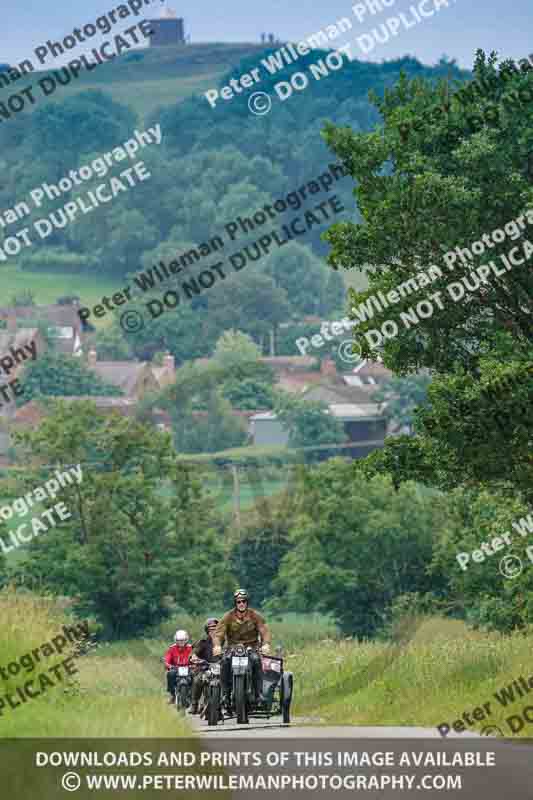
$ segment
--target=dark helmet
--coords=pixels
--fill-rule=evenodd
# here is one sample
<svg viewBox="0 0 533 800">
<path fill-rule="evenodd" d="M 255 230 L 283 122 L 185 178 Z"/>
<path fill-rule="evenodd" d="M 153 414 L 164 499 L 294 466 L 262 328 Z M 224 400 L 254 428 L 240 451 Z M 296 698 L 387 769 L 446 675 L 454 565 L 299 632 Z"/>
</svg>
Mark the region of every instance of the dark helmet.
<svg viewBox="0 0 533 800">
<path fill-rule="evenodd" d="M 208 618 L 206 621 L 204 628 L 206 633 L 208 633 L 210 627 L 213 627 L 217 625 L 219 620 L 215 618 Z"/>
<path fill-rule="evenodd" d="M 244 600 L 248 602 L 249 602 L 249 596 L 248 592 L 244 589 L 238 588 L 234 593 L 234 604 L 236 605 L 238 600 Z"/>
</svg>

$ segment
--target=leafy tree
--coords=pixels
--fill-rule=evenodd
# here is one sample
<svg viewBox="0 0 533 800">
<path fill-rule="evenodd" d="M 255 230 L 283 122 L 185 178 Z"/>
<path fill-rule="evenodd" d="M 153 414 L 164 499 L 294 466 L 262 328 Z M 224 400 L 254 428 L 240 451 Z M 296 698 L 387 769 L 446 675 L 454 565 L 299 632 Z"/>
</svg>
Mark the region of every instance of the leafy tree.
<svg viewBox="0 0 533 800">
<path fill-rule="evenodd" d="M 159 292 L 148 292 L 127 305 L 128 310 L 137 310 L 147 323 L 140 330 L 123 334 L 117 322 L 114 326 L 117 337 L 124 336 L 136 357 L 142 360 L 151 360 L 156 352 L 170 352 L 175 358 L 178 365 L 188 360 L 207 356 L 215 344 L 217 334 L 207 332 L 207 313 L 201 308 L 196 308 L 191 304 L 180 305 L 174 312 L 168 310 L 152 320 L 147 305 L 153 299 L 161 301 L 161 291 Z"/>
<path fill-rule="evenodd" d="M 282 560 L 290 548 L 289 534 L 292 518 L 283 501 L 279 501 L 269 498 L 269 515 L 256 513 L 246 523 L 237 540 L 233 544 L 230 551 L 229 562 L 232 572 L 240 585 L 249 586 L 253 593 L 253 603 L 260 606 L 266 601 L 271 600 L 274 593 L 273 582 L 277 575 Z"/>
<path fill-rule="evenodd" d="M 508 482 L 527 499 L 528 503 L 533 503 L 533 465 L 531 461 L 530 444 L 533 427 L 533 408 L 531 402 L 533 387 L 533 347 L 527 360 L 512 354 L 509 348 L 500 348 L 480 360 L 478 381 L 459 370 L 452 376 L 437 376 L 428 390 L 430 406 L 417 412 L 420 422 L 420 429 L 427 441 L 426 450 L 434 471 L 435 483 L 446 489 L 466 484 L 490 488 L 495 491 Z"/>
<path fill-rule="evenodd" d="M 273 386 L 276 378 L 274 371 L 270 365 L 261 361 L 255 360 L 252 361 L 236 363 L 229 366 L 220 367 L 213 362 L 207 371 L 205 375 L 214 375 L 213 380 L 222 385 L 233 382 L 243 381 L 250 381 Z"/>
<path fill-rule="evenodd" d="M 87 368 L 79 359 L 61 354 L 47 353 L 31 363 L 25 368 L 23 377 L 24 393 L 19 400 L 20 404 L 24 404 L 35 398 L 46 396 L 90 396 L 103 395 L 118 396 L 123 394 L 122 390 L 115 386 L 104 381 L 93 371 Z"/>
<path fill-rule="evenodd" d="M 140 268 L 146 255 L 169 243 L 184 241 L 200 244 L 219 234 L 230 244 L 224 227 L 238 215 L 247 216 L 304 185 L 325 169 L 331 157 L 320 133 L 324 120 L 368 131 L 379 121 L 378 111 L 367 100 L 368 88 L 381 90 L 395 82 L 401 68 L 411 75 L 425 75 L 432 79 L 450 73 L 458 77 L 465 74 L 450 64 L 427 68 L 411 57 L 381 65 L 353 62 L 335 76 L 335 80 L 317 83 L 311 96 L 293 97 L 272 120 L 263 120 L 265 136 L 257 136 L 257 120 L 248 112 L 246 96 L 236 97 L 220 125 L 212 128 L 212 111 L 201 97 L 189 98 L 182 103 L 155 111 L 146 122 L 146 126 L 161 124 L 163 139 L 161 145 L 141 151 L 152 176 L 149 182 L 85 216 L 82 222 L 54 232 L 44 241 L 20 254 L 19 263 L 43 271 L 54 271 L 57 265 L 71 273 L 120 275 Z M 44 182 L 56 184 L 62 177 L 108 152 L 131 136 L 136 124 L 134 111 L 115 102 L 108 93 L 90 89 L 40 107 L 31 115 L 17 115 L 0 129 L 2 157 L 2 185 L 0 189 L 0 207 L 6 208 Z M 248 234 L 240 233 L 233 243 L 238 246 L 290 221 L 302 211 L 292 208 Z M 322 228 L 317 227 L 306 235 L 305 242 L 315 257 L 323 258 L 327 249 L 321 238 Z M 349 181 L 338 180 L 333 189 L 346 207 L 352 198 Z M 256 55 L 231 69 L 237 76 L 256 65 Z M 290 67 L 267 80 L 266 89 L 290 76 Z M 94 188 L 90 181 L 71 190 L 71 200 Z M 44 216 L 56 207 L 46 200 L 39 210 Z M 307 208 L 324 199 L 324 194 L 307 200 Z M 320 295 L 324 315 L 329 292 Z M 317 59 L 310 53 L 302 63 L 303 67 Z M 117 164 L 116 170 L 128 166 L 130 161 Z M 120 231 L 124 237 L 124 248 L 120 248 Z M 261 271 L 259 263 L 251 271 Z"/>
<path fill-rule="evenodd" d="M 230 329 L 224 332 L 217 342 L 213 355 L 213 361 L 221 367 L 229 367 L 236 366 L 257 360 L 262 356 L 261 352 L 251 337 L 244 333 Z"/>
<path fill-rule="evenodd" d="M 246 378 L 242 380 L 236 379 L 230 380 L 226 380 L 221 388 L 223 395 L 231 404 L 235 408 L 244 410 L 273 409 L 275 402 L 275 394 L 270 384 L 253 378 Z"/>
<path fill-rule="evenodd" d="M 307 313 L 321 313 L 321 299 L 324 293 L 328 276 L 323 262 L 316 257 L 309 248 L 296 242 L 289 242 L 286 246 L 273 250 L 264 262 L 264 272 L 272 277 L 276 284 L 286 292 L 291 305 L 295 312 L 302 314 Z"/>
<path fill-rule="evenodd" d="M 371 454 L 359 466 L 368 476 L 383 471 L 389 473 L 397 484 L 404 480 L 418 480 L 446 491 L 462 486 L 489 490 L 496 493 L 509 485 L 522 494 L 528 503 L 533 503 L 533 468 L 530 455 L 529 432 L 533 424 L 533 411 L 530 400 L 533 389 L 531 362 L 498 362 L 492 357 L 480 361 L 481 381 L 475 381 L 465 373 L 454 376 L 434 376 L 428 391 L 429 406 L 415 410 L 415 425 L 421 435 L 414 437 L 399 437 L 387 441 L 384 448 Z"/>
<path fill-rule="evenodd" d="M 501 399 L 491 413 L 479 400 L 493 370 L 517 375 L 532 358 L 533 272 L 520 265 L 468 292 L 468 301 L 452 303 L 445 288 L 451 280 L 458 282 L 489 259 L 501 266 L 499 258 L 516 246 L 520 257 L 528 258 L 533 251 L 529 239 L 529 217 L 522 217 L 525 231 L 515 222 L 533 200 L 527 165 L 533 139 L 533 109 L 525 103 L 516 114 L 516 91 L 530 91 L 532 84 L 531 66 L 517 73 L 507 61 L 496 67 L 496 55 L 477 52 L 473 79 L 488 88 L 465 102 L 464 92 L 453 92 L 445 79 L 437 85 L 403 75 L 395 88 L 386 91 L 383 100 L 373 99 L 384 120 L 383 128 L 368 134 L 327 126 L 326 139 L 357 182 L 355 194 L 365 224 L 338 223 L 326 234 L 331 246 L 331 265 L 362 270 L 373 264 L 368 292 L 350 292 L 351 305 L 359 305 L 378 291 L 385 295 L 433 264 L 441 270 L 443 276 L 417 291 L 402 294 L 401 300 L 363 323 L 354 311 L 353 319 L 358 321 L 357 336 L 365 356 L 373 350 L 363 335 L 389 319 L 397 321 L 399 334 L 382 342 L 383 362 L 400 376 L 428 367 L 436 374 L 428 395 L 432 406 L 420 413 L 422 441 L 409 445 L 406 456 L 417 448 L 422 460 L 402 475 L 424 472 L 429 483 L 449 488 L 473 481 L 481 487 L 488 481 L 494 490 L 510 471 L 514 485 L 531 496 L 531 464 L 525 451 L 533 429 L 527 383 L 520 388 L 521 413 L 513 412 L 511 395 Z M 441 291 L 444 308 L 409 328 L 402 324 L 400 314 L 435 292 Z M 485 252 L 445 265 L 444 253 L 467 247 L 498 228 L 507 235 Z M 391 450 L 369 458 L 373 466 L 390 462 Z M 406 444 L 402 440 L 393 446 L 395 457 Z M 450 106 L 437 117 L 434 108 Z M 464 405 L 465 413 L 458 413 L 457 400 Z M 476 283 L 470 274 L 470 287 Z"/>
<path fill-rule="evenodd" d="M 324 297 L 321 307 L 321 312 L 323 315 L 337 311 L 343 311 L 343 315 L 346 298 L 346 290 L 343 278 L 339 271 L 332 271 L 327 279 L 327 283 L 325 288 Z"/>
<path fill-rule="evenodd" d="M 431 569 L 436 573 L 447 576 L 447 603 L 453 613 L 464 617 L 469 622 L 477 626 L 508 633 L 517 628 L 522 629 L 533 622 L 533 572 L 529 567 L 530 559 L 526 551 L 529 539 L 522 537 L 533 524 L 531 508 L 527 506 L 522 497 L 513 494 L 508 490 L 496 493 L 458 489 L 451 493 L 450 506 L 453 510 L 453 524 L 437 532 Z M 464 555 L 479 549 L 483 542 L 491 543 L 495 537 L 501 537 L 504 532 L 509 532 L 513 544 L 509 548 L 501 538 L 504 549 L 486 557 L 481 563 L 470 560 L 465 563 Z M 501 559 L 510 554 L 526 568 L 513 579 L 506 579 L 501 572 Z M 524 534 L 520 534 L 513 526 L 521 520 L 529 520 L 521 526 Z M 459 564 L 458 554 L 463 554 L 463 567 Z"/>
<path fill-rule="evenodd" d="M 113 100 L 110 95 L 98 90 L 81 91 L 59 103 L 53 102 L 36 108 L 35 113 L 24 121 L 25 136 L 22 149 L 30 156 L 36 152 L 40 154 L 39 164 L 35 164 L 32 171 L 21 172 L 21 185 L 19 189 L 21 195 L 38 185 L 40 174 L 35 183 L 36 176 L 41 169 L 42 180 L 50 179 L 57 181 L 75 167 L 82 154 L 94 152 L 99 154 L 112 148 L 129 137 L 136 123 L 134 112 Z M 54 174 L 44 174 L 51 166 Z"/>
<path fill-rule="evenodd" d="M 197 365 L 187 364 L 177 371 L 176 380 L 162 392 L 157 400 L 158 406 L 167 410 L 171 414 L 176 448 L 181 453 L 212 452 L 242 445 L 247 440 L 247 425 L 232 413 L 231 405 L 222 395 L 218 382 L 225 371 L 212 365 L 206 369 Z"/>
<path fill-rule="evenodd" d="M 255 359 L 247 361 L 241 360 L 219 367 L 215 359 L 208 371 L 213 373 L 224 397 L 228 400 L 234 408 L 245 410 L 266 409 L 273 408 L 277 394 L 274 388 L 275 374 L 269 365 Z"/>
<path fill-rule="evenodd" d="M 428 569 L 432 556 L 432 544 L 435 531 L 446 530 L 451 523 L 445 501 L 421 491 L 414 483 L 405 482 L 397 492 L 388 478 L 378 476 L 371 480 L 354 474 L 353 465 L 340 459 L 333 459 L 303 474 L 295 502 L 296 523 L 292 526 L 289 536 L 291 548 L 283 560 L 274 586 L 281 594 L 286 607 L 304 610 L 317 610 L 333 614 L 344 632 L 359 637 L 373 636 L 386 621 L 395 598 L 408 592 L 430 593 L 444 587 L 444 581 L 435 568 L 431 576 Z"/>
<path fill-rule="evenodd" d="M 276 351 L 277 355 L 301 355 L 301 351 L 297 348 L 295 343 L 298 338 L 304 337 L 309 339 L 314 335 L 319 332 L 320 328 L 316 323 L 311 323 L 296 322 L 289 323 L 278 329 L 276 337 Z M 313 348 L 309 348 L 308 354 L 316 355 L 318 359 L 323 349 L 317 350 Z"/>
<path fill-rule="evenodd" d="M 130 360 L 132 356 L 130 344 L 121 328 L 117 326 L 106 326 L 108 327 L 98 329 L 95 336 L 94 345 L 99 357 L 103 360 Z"/>
<path fill-rule="evenodd" d="M 422 406 L 427 402 L 427 389 L 431 380 L 427 375 L 417 375 L 404 378 L 393 377 L 388 381 L 374 394 L 373 399 L 379 403 L 387 403 L 384 413 L 387 418 L 395 423 L 399 427 L 407 427 L 410 433 L 414 422 L 414 411 L 417 407 Z"/>
<path fill-rule="evenodd" d="M 175 409 L 173 416 L 173 425 L 176 449 L 180 452 L 187 453 L 215 452 L 243 445 L 247 438 L 247 424 L 233 415 L 230 403 L 222 395 L 219 389 L 211 387 L 202 396 L 204 408 L 195 410 L 190 402 L 185 408 Z"/>
<path fill-rule="evenodd" d="M 279 392 L 275 410 L 279 419 L 289 432 L 289 447 L 301 447 L 326 444 L 341 444 L 347 439 L 342 425 L 335 417 L 327 413 L 327 407 L 326 403 L 302 400 Z"/>
<path fill-rule="evenodd" d="M 270 332 L 280 323 L 286 320 L 290 313 L 290 304 L 285 290 L 277 287 L 271 277 L 261 273 L 240 271 L 213 287 L 209 294 L 209 315 L 207 321 L 207 333 L 215 332 L 217 336 L 224 330 L 231 328 L 240 330 L 266 343 Z M 248 269 L 249 264 L 242 269 Z"/>
<path fill-rule="evenodd" d="M 403 371 L 424 366 L 447 372 L 458 361 L 472 374 L 476 369 L 480 349 L 488 350 L 502 333 L 512 336 L 516 350 L 523 350 L 533 339 L 529 317 L 533 308 L 531 271 L 518 267 L 472 292 L 468 303 L 451 303 L 418 326 L 405 329 L 398 316 L 433 291 L 444 290 L 451 279 L 457 281 L 479 265 L 508 252 L 512 243 L 509 237 L 481 255 L 473 255 L 466 266 L 459 257 L 449 270 L 445 265 L 442 254 L 468 245 L 519 216 L 533 196 L 526 169 L 533 124 L 533 110 L 527 104 L 514 114 L 506 104 L 514 90 L 531 88 L 532 74 L 519 73 L 511 80 L 498 79 L 508 62 L 503 62 L 498 73 L 494 54 L 488 59 L 478 50 L 473 78 L 497 83 L 488 95 L 476 98 L 476 109 L 481 115 L 497 106 L 499 122 L 474 125 L 469 107 L 459 93 L 451 94 L 445 80 L 435 86 L 420 79 L 410 81 L 404 76 L 382 101 L 373 98 L 384 119 L 384 128 L 368 134 L 327 126 L 326 139 L 358 183 L 355 194 L 366 224 L 336 223 L 326 236 L 332 247 L 330 262 L 337 267 L 365 269 L 365 264 L 380 265 L 369 275 L 370 290 L 350 295 L 354 305 L 379 290 L 384 294 L 420 273 L 424 265 L 436 264 L 443 272 L 442 278 L 402 299 L 366 323 L 360 323 L 358 333 L 378 327 L 385 318 L 397 319 L 400 331 L 393 341 L 385 341 L 385 363 Z M 436 119 L 434 108 L 448 102 L 451 108 Z M 405 126 L 412 126 L 406 140 Z M 370 348 L 363 339 L 367 356 Z M 508 236 L 517 236 L 507 228 Z"/>
<path fill-rule="evenodd" d="M 379 475 L 385 475 L 392 480 L 393 484 L 397 489 L 405 481 L 410 480 L 430 485 L 435 481 L 434 468 L 431 459 L 431 448 L 425 437 L 402 435 L 387 438 L 383 448 L 375 450 L 367 457 L 356 462 L 355 470 L 367 479 L 371 479 Z"/>
<path fill-rule="evenodd" d="M 221 228 L 239 218 L 249 218 L 251 213 L 261 209 L 266 205 L 272 203 L 273 199 L 268 193 L 261 191 L 255 183 L 250 180 L 244 180 L 224 187 L 226 193 L 217 208 L 217 226 Z M 264 231 L 260 228 L 256 228 L 253 222 L 254 228 L 244 231 L 242 226 L 238 226 L 236 231 L 232 234 L 235 238 L 236 243 L 245 240 L 251 241 L 256 240 Z M 217 178 L 218 184 L 221 179 Z M 264 223 L 265 227 L 269 223 Z"/>
<path fill-rule="evenodd" d="M 104 625 L 107 633 L 116 637 L 127 637 L 169 615 L 172 601 L 195 614 L 220 602 L 227 578 L 223 563 L 222 545 L 213 525 L 212 510 L 199 482 L 187 467 L 177 464 L 170 437 L 129 419 L 116 415 L 100 417 L 90 400 L 67 405 L 56 401 L 52 412 L 36 431 L 21 434 L 17 437 L 25 446 L 29 463 L 36 459 L 63 469 L 67 465 L 81 463 L 83 470 L 82 484 L 65 488 L 62 495 L 73 519 L 30 542 L 27 559 L 16 569 L 16 577 L 26 585 L 49 589 L 56 594 L 71 595 L 80 614 L 95 614 Z"/>
</svg>

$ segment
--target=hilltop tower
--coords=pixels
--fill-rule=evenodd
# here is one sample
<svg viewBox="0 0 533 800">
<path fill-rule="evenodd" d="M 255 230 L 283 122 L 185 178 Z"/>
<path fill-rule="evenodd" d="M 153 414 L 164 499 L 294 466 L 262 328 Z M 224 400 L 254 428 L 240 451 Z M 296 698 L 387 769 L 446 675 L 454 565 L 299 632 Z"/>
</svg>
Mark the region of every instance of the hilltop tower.
<svg viewBox="0 0 533 800">
<path fill-rule="evenodd" d="M 150 46 L 164 46 L 180 44 L 185 44 L 184 23 L 183 18 L 177 18 L 176 12 L 171 8 L 167 6 L 166 0 L 161 0 L 162 6 L 158 17 L 149 20 L 153 33 L 150 37 Z"/>
</svg>

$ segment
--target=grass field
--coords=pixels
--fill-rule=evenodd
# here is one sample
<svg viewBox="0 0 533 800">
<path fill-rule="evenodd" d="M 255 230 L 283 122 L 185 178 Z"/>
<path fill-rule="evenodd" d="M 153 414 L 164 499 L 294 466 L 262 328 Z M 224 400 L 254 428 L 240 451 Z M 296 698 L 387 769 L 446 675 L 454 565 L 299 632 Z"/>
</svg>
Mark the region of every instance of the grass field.
<svg viewBox="0 0 533 800">
<path fill-rule="evenodd" d="M 0 677 L 0 699 L 9 693 L 13 702 L 17 702 L 16 689 L 27 685 L 28 680 L 33 680 L 29 690 L 38 694 L 42 676 L 52 676 L 53 686 L 46 685 L 46 691 L 12 709 L 0 712 L 0 738 L 3 748 L 2 781 L 12 789 L 10 796 L 20 798 L 38 797 L 42 800 L 52 800 L 58 797 L 58 771 L 54 769 L 28 770 L 28 746 L 32 749 L 31 763 L 35 764 L 36 739 L 65 739 L 65 748 L 86 753 L 94 752 L 94 739 L 102 740 L 102 753 L 115 748 L 109 740 L 120 737 L 131 743 L 119 749 L 130 752 L 136 749 L 130 739 L 139 738 L 139 750 L 150 751 L 144 739 L 172 741 L 171 752 L 199 752 L 201 745 L 184 716 L 166 703 L 158 651 L 140 658 L 136 657 L 136 642 L 116 650 L 102 648 L 97 657 L 88 656 L 74 659 L 78 673 L 60 682 L 51 670 L 71 654 L 69 646 L 62 653 L 47 657 L 31 671 L 24 671 L 7 682 Z M 2 606 L 2 640 L 0 644 L 0 667 L 15 662 L 61 634 L 63 625 L 73 623 L 66 613 L 48 600 L 21 593 L 17 595 L 4 590 L 0 595 Z M 127 796 L 148 798 L 157 796 L 149 789 L 141 792 L 131 791 Z M 125 770 L 142 778 L 147 769 L 132 767 Z M 82 786 L 77 797 L 90 798 L 94 793 Z M 215 792 L 201 792 L 205 800 L 215 800 Z M 204 767 L 195 769 L 201 773 L 218 770 Z M 216 792 L 216 797 L 226 797 L 227 793 Z M 64 675 L 64 668 L 58 667 L 57 674 Z M 20 740 L 15 747 L 10 739 Z M 121 771 L 113 767 L 112 774 Z M 47 749 L 44 743 L 38 750 Z"/>
<path fill-rule="evenodd" d="M 109 85 L 95 84 L 87 84 L 79 89 L 98 89 L 110 94 L 114 101 L 135 109 L 140 119 L 143 120 L 160 106 L 169 106 L 182 101 L 194 94 L 204 92 L 217 85 L 221 72 L 214 72 L 200 78 L 195 76 L 180 78 L 178 83 L 177 78 L 170 78 L 150 81 L 150 80 L 143 81 L 141 93 L 139 87 L 132 83 L 114 83 Z M 71 94 L 76 93 L 71 89 Z"/>
<path fill-rule="evenodd" d="M 44 274 L 22 270 L 15 265 L 0 266 L 0 286 L 3 296 L 8 300 L 12 295 L 17 294 L 24 290 L 32 290 L 37 303 L 41 305 L 55 303 L 59 296 L 73 294 L 82 297 L 84 303 L 91 304 L 99 303 L 103 295 L 114 293 L 122 288 L 121 280 L 106 277 L 48 272 Z"/>
<path fill-rule="evenodd" d="M 294 654 L 297 648 L 302 648 L 306 646 L 315 646 L 326 639 L 337 639 L 340 635 L 333 621 L 323 614 L 301 614 L 288 612 L 279 618 L 270 618 L 273 636 L 273 646 L 282 646 L 286 655 Z M 170 620 L 161 624 L 154 633 L 153 643 L 158 642 L 160 648 L 167 646 L 172 640 L 177 625 L 186 628 L 193 640 L 204 636 L 203 627 L 205 620 L 205 616 L 186 615 L 180 615 L 179 620 Z M 209 614 L 221 616 L 225 609 L 210 609 Z M 115 649 L 119 645 L 110 645 Z"/>
<path fill-rule="evenodd" d="M 285 480 L 265 480 L 261 480 L 261 485 L 257 488 L 244 480 L 240 485 L 240 510 L 245 511 L 250 510 L 259 501 L 263 498 L 268 498 L 280 493 L 284 489 L 286 484 Z M 216 493 L 217 497 L 217 507 L 223 513 L 227 513 L 233 511 L 235 507 L 233 489 L 226 485 L 216 489 L 214 484 L 212 488 Z"/>
</svg>

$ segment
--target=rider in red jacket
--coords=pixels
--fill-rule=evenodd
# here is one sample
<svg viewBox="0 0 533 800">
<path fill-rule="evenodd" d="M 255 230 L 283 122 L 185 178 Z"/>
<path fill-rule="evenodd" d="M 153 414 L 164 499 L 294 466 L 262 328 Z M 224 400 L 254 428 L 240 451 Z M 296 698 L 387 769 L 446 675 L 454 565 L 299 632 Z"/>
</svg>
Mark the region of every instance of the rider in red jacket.
<svg viewBox="0 0 533 800">
<path fill-rule="evenodd" d="M 177 676 L 176 667 L 181 666 L 187 666 L 192 652 L 192 645 L 188 643 L 189 639 L 188 633 L 183 630 L 178 630 L 175 635 L 175 644 L 169 647 L 165 655 L 164 659 L 167 672 L 167 689 L 170 695 L 168 703 L 171 704 L 175 702 L 176 684 Z"/>
</svg>

